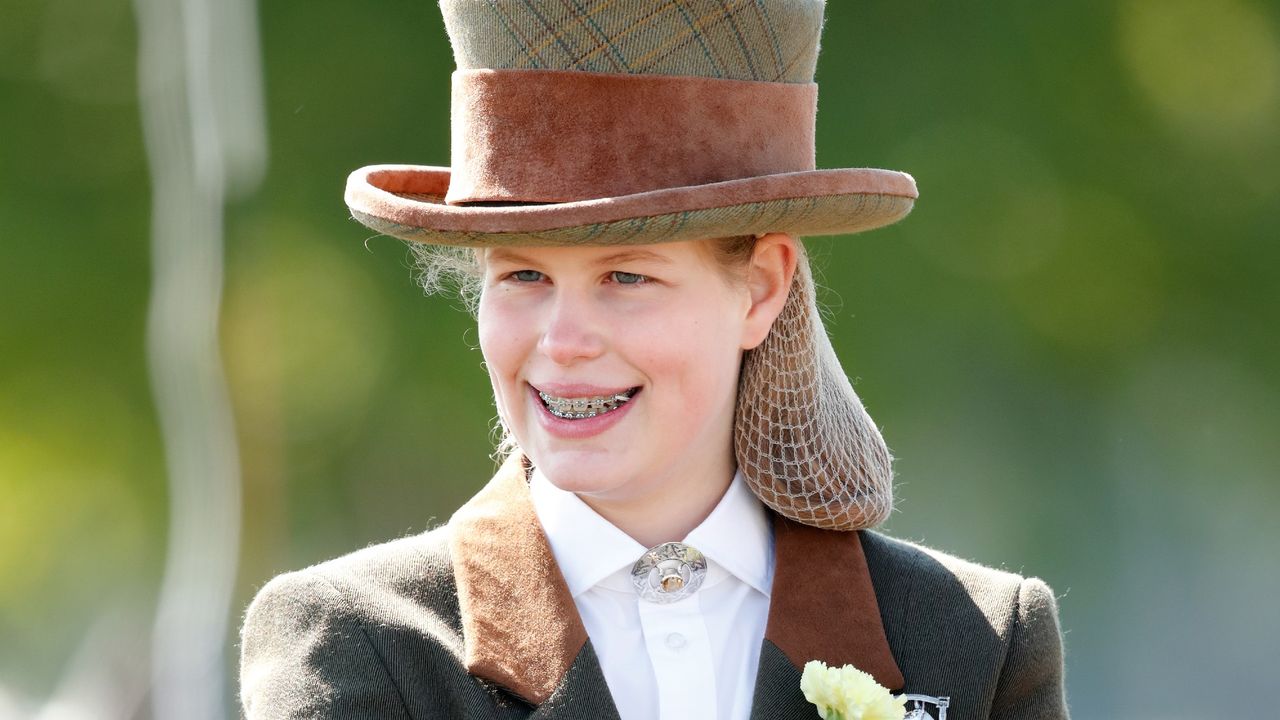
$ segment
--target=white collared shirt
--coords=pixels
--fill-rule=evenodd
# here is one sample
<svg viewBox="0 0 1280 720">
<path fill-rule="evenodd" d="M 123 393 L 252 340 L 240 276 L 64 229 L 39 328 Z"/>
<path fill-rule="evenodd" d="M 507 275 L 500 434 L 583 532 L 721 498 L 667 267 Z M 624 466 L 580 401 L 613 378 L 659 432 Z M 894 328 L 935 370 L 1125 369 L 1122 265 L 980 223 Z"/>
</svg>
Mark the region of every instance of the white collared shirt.
<svg viewBox="0 0 1280 720">
<path fill-rule="evenodd" d="M 672 720 L 676 718 L 715 718 L 719 720 L 745 720 L 750 713 L 758 663 L 767 617 L 774 567 L 772 528 L 764 508 L 738 473 L 711 514 L 682 541 L 703 552 L 709 566 L 703 586 L 691 597 L 667 605 L 641 600 L 632 584 L 630 570 L 646 548 L 608 522 L 572 493 L 558 489 L 537 470 L 530 481 L 532 502 L 583 622 L 622 720 Z"/>
</svg>

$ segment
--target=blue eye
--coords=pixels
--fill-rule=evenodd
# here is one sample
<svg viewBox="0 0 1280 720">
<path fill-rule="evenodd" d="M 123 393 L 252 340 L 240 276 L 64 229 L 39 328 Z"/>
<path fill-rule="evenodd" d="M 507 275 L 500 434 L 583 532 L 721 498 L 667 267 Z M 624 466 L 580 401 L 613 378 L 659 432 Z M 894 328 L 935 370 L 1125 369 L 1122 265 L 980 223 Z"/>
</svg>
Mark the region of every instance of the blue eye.
<svg viewBox="0 0 1280 720">
<path fill-rule="evenodd" d="M 635 284 L 640 284 L 648 280 L 645 276 L 638 274 L 619 271 L 614 271 L 611 276 L 615 282 L 626 285 Z"/>
<path fill-rule="evenodd" d="M 515 272 L 511 273 L 511 277 L 520 282 L 536 282 L 542 279 L 543 275 L 539 271 L 529 270 L 520 270 Z"/>
</svg>

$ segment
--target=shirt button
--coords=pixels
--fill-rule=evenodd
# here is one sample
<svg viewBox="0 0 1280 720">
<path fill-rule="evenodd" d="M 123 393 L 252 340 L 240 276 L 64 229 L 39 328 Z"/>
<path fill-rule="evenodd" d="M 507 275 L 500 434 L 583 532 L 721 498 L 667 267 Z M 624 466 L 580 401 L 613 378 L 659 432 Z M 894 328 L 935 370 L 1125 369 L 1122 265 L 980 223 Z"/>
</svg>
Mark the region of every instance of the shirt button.
<svg viewBox="0 0 1280 720">
<path fill-rule="evenodd" d="M 687 642 L 686 637 L 682 634 L 677 632 L 673 632 L 668 634 L 665 641 L 668 648 L 675 650 L 679 650 L 686 646 Z"/>
</svg>

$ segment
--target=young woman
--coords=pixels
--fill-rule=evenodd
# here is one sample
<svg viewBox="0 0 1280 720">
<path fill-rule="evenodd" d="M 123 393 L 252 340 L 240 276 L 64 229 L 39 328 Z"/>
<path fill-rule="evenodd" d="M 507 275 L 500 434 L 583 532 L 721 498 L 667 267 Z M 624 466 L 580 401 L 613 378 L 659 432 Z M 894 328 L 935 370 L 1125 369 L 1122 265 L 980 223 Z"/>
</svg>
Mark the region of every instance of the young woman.
<svg viewBox="0 0 1280 720">
<path fill-rule="evenodd" d="M 243 630 L 242 697 L 249 718 L 817 718 L 800 689 L 801 669 L 808 660 L 859 667 L 889 689 L 922 700 L 907 707 L 940 718 L 1066 718 L 1055 597 L 1042 582 L 981 567 L 871 532 L 891 509 L 890 455 L 835 359 L 817 314 L 801 235 L 859 232 L 891 223 L 909 212 L 917 193 L 909 175 L 881 170 L 814 170 L 814 72 L 823 8 L 821 0 L 442 1 L 459 69 L 453 80 L 453 168 L 377 166 L 353 173 L 346 198 L 354 216 L 374 229 L 424 245 L 465 248 L 423 253 L 434 273 L 450 263 L 474 283 L 479 338 L 503 426 L 507 459 L 496 476 L 443 527 L 276 578 L 254 599 Z"/>
</svg>

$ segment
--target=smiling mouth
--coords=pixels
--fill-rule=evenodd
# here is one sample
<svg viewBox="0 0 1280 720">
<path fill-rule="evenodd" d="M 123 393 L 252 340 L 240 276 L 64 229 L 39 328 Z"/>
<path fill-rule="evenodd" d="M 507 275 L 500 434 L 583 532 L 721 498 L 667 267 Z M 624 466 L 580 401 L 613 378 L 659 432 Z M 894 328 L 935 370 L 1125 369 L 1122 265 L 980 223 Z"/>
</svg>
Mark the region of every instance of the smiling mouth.
<svg viewBox="0 0 1280 720">
<path fill-rule="evenodd" d="M 549 412 L 555 417 L 568 420 L 579 420 L 595 417 L 615 411 L 627 403 L 638 391 L 640 387 L 634 387 L 620 393 L 611 395 L 567 398 L 550 395 L 539 390 L 538 395 Z"/>
</svg>

